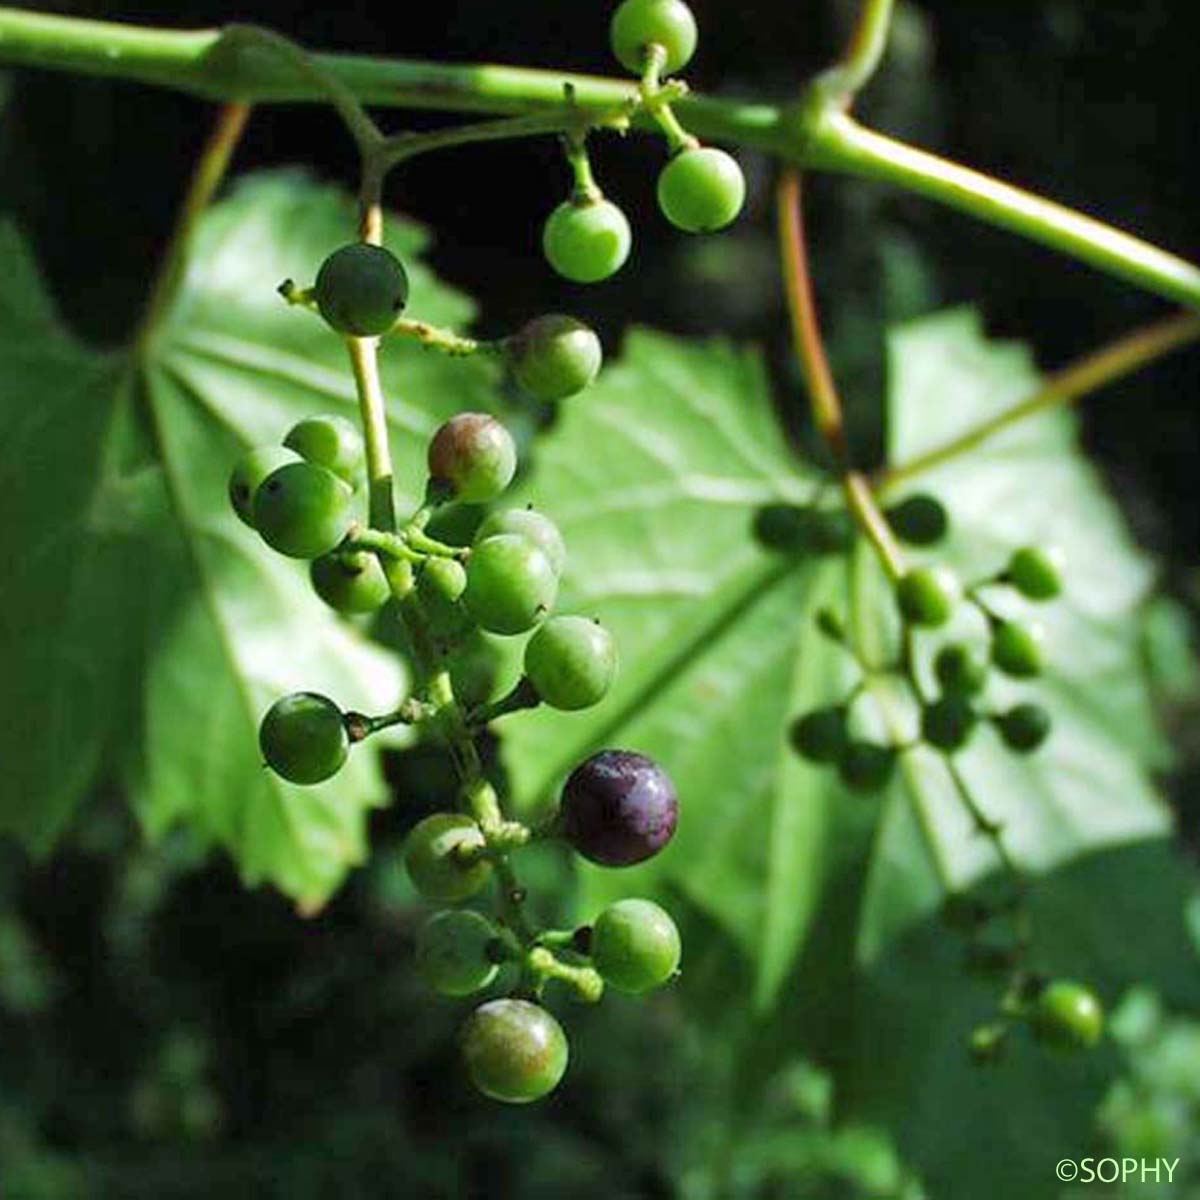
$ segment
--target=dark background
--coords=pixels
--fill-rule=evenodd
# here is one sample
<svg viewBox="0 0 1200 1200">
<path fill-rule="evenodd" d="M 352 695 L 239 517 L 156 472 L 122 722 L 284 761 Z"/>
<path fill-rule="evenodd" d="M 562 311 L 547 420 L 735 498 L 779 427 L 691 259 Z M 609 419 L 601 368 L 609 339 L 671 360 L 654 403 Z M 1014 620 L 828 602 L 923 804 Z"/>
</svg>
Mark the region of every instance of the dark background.
<svg viewBox="0 0 1200 1200">
<path fill-rule="evenodd" d="M 276 896 L 244 893 L 226 865 L 208 863 L 182 838 L 155 855 L 140 849 L 114 798 L 99 796 L 56 861 L 36 868 L 0 845 L 0 1193 L 5 1200 L 46 1197 L 357 1196 L 674 1196 L 689 1137 L 719 1117 L 702 1051 L 690 1043 L 668 998 L 634 1020 L 620 1002 L 582 1020 L 572 1093 L 529 1115 L 483 1106 L 466 1091 L 451 1062 L 454 1014 L 423 995 L 407 968 L 415 914 L 393 880 L 394 848 L 417 809 L 378 818 L 377 857 L 320 919 L 302 925 Z M 903 8 L 888 66 L 860 105 L 867 121 L 1110 220 L 1195 260 L 1200 254 L 1196 196 L 1196 72 L 1189 68 L 1192 5 L 1180 0 L 931 0 Z M 480 299 L 482 329 L 508 331 L 532 312 L 565 308 L 596 321 L 612 351 L 628 323 L 759 340 L 770 347 L 783 393 L 794 387 L 773 255 L 769 165 L 747 157 L 752 209 L 735 231 L 702 246 L 668 230 L 655 213 L 653 184 L 662 149 L 653 139 L 604 139 L 595 153 L 601 181 L 639 230 L 638 260 L 607 287 L 582 293 L 554 277 L 536 252 L 540 222 L 566 187 L 562 162 L 552 140 L 457 150 L 410 165 L 390 183 L 388 202 L 434 229 L 436 271 Z M 812 234 L 825 318 L 866 448 L 877 445 L 881 323 L 935 303 L 979 303 L 993 333 L 1031 341 L 1045 367 L 1056 366 L 1166 310 L 1162 303 L 1048 252 L 910 198 L 850 180 L 816 182 Z M 0 129 L 0 194 L 33 237 L 66 314 L 89 339 L 116 343 L 135 317 L 211 112 L 188 98 L 106 82 L 19 72 Z M 487 60 L 609 73 L 605 4 L 560 0 L 463 0 L 438 4 L 48 4 L 58 11 L 182 27 L 245 19 L 275 27 L 314 47 L 462 61 Z M 1172 586 L 1190 600 L 1198 532 L 1196 403 L 1199 354 L 1191 349 L 1086 406 L 1086 433 L 1143 542 L 1166 555 Z M 694 0 L 703 42 L 689 81 L 700 90 L 787 98 L 832 55 L 853 6 L 822 1 L 742 4 Z M 301 161 L 321 175 L 352 183 L 351 147 L 335 119 L 320 108 L 270 108 L 255 115 L 234 170 Z M 406 786 L 436 797 L 442 765 L 426 755 L 394 764 Z M 920 287 L 890 288 L 884 265 L 899 247 L 925 264 Z M 670 1057 L 672 1070 L 649 1076 L 637 1066 L 649 1055 Z M 438 123 L 438 114 L 417 114 L 412 128 Z"/>
</svg>

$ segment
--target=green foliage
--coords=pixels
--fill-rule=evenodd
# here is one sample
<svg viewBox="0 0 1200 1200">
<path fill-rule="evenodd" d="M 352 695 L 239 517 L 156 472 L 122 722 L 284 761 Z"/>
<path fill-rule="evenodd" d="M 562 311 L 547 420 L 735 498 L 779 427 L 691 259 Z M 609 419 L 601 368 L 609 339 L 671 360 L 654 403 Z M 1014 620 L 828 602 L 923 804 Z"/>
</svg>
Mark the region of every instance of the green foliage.
<svg viewBox="0 0 1200 1200">
<path fill-rule="evenodd" d="M 303 569 L 269 555 L 226 507 L 227 473 L 241 446 L 269 444 L 298 420 L 321 412 L 353 416 L 355 400 L 340 338 L 287 308 L 272 289 L 286 274 L 311 275 L 355 219 L 350 201 L 291 172 L 248 180 L 202 221 L 183 291 L 151 342 L 126 355 L 96 354 L 74 341 L 55 318 L 26 250 L 11 229 L 0 234 L 8 267 L 0 284 L 0 419 L 6 450 L 1 461 L 11 517 L 0 537 L 7 560 L 21 565 L 7 583 L 0 637 L 10 694 L 21 699 L 0 731 L 0 826 L 47 850 L 100 772 L 117 770 L 152 837 L 184 821 L 233 853 L 247 883 L 272 882 L 309 906 L 323 901 L 364 853 L 364 811 L 385 797 L 372 750 L 355 756 L 334 785 L 298 791 L 262 770 L 256 735 L 260 717 L 278 695 L 307 687 L 329 695 L 348 710 L 387 711 L 404 693 L 402 667 L 332 616 L 309 591 Z M 494 370 L 481 363 L 453 363 L 398 345 L 383 364 L 401 498 L 416 504 L 425 443 L 438 424 L 464 404 L 485 408 L 493 399 Z M 412 262 L 412 298 L 428 320 L 462 325 L 472 307 Z M 389 223 L 388 243 L 411 261 L 424 242 L 413 227 Z"/>
</svg>

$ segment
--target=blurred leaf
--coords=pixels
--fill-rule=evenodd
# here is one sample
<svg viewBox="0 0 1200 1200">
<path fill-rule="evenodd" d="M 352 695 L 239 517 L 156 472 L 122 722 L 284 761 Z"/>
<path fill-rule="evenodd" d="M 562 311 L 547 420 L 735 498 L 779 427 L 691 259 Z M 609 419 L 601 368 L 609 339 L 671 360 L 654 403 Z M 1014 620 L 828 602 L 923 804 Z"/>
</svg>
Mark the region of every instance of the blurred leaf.
<svg viewBox="0 0 1200 1200">
<path fill-rule="evenodd" d="M 0 545 L 11 568 L 0 613 L 0 644 L 6 661 L 0 824 L 44 850 L 64 826 L 78 800 L 108 763 L 120 766 L 147 831 L 156 836 L 184 819 L 234 854 L 247 883 L 270 881 L 306 905 L 321 903 L 364 852 L 364 808 L 384 798 L 372 751 L 359 751 L 336 781 L 311 790 L 290 787 L 262 769 L 255 735 L 261 714 L 280 693 L 301 688 L 326 692 L 348 708 L 386 710 L 404 691 L 401 665 L 333 616 L 310 594 L 303 566 L 274 556 L 228 512 L 224 481 L 242 444 L 278 442 L 296 418 L 319 411 L 355 412 L 355 394 L 342 343 L 310 314 L 284 306 L 273 289 L 286 275 L 307 282 L 327 252 L 353 235 L 354 205 L 341 194 L 290 172 L 249 179 L 202 221 L 179 300 L 147 344 L 125 355 L 97 355 L 75 342 L 54 317 L 27 252 L 10 228 L 1 235 L 7 268 L 0 286 L 0 474 L 9 507 Z M 449 362 L 407 346 L 389 346 L 383 359 L 401 502 L 416 502 L 423 479 L 423 444 L 441 419 L 460 408 L 488 406 L 494 380 L 487 364 Z M 435 281 L 415 257 L 426 239 L 409 224 L 390 223 L 388 241 L 411 264 L 412 310 L 434 322 L 463 325 L 474 313 L 469 302 Z"/>
</svg>

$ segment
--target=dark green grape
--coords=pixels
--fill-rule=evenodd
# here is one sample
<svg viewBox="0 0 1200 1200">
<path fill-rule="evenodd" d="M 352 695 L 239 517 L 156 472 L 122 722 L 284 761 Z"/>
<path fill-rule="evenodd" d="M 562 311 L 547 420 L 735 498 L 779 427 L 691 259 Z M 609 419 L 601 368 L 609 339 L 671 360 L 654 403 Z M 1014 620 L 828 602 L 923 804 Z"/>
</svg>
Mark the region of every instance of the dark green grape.
<svg viewBox="0 0 1200 1200">
<path fill-rule="evenodd" d="M 959 750 L 966 743 L 977 724 L 978 718 L 969 701 L 961 696 L 948 695 L 922 708 L 921 731 L 923 740 L 938 750 L 949 753 Z"/>
<path fill-rule="evenodd" d="M 577 283 L 595 283 L 611 277 L 628 259 L 632 244 L 632 235 L 628 221 L 619 207 L 605 199 L 570 200 L 559 205 L 548 219 L 543 231 L 543 250 L 551 266 L 562 276 Z"/>
<path fill-rule="evenodd" d="M 850 790 L 866 794 L 880 791 L 889 783 L 895 768 L 897 753 L 892 747 L 861 740 L 849 742 L 838 764 L 839 774 L 843 782 Z"/>
<path fill-rule="evenodd" d="M 538 1100 L 553 1090 L 562 1078 L 568 1063 L 568 1044 L 561 1026 L 552 1015 L 539 1005 L 520 999 L 501 999 L 482 1004 L 469 1018 L 461 1032 L 461 1049 L 468 1074 L 477 1089 L 490 1098 L 509 1103 L 526 1103 Z"/>
<path fill-rule="evenodd" d="M 531 508 L 501 510 L 489 514 L 479 526 L 474 539 L 475 545 L 496 534 L 515 534 L 524 537 L 536 545 L 546 554 L 556 575 L 562 575 L 566 560 L 566 547 L 560 532 L 552 520 L 541 513 Z"/>
<path fill-rule="evenodd" d="M 1039 748 L 1049 736 L 1052 728 L 1052 721 L 1048 712 L 1038 704 L 1023 703 L 993 718 L 993 723 L 1006 745 L 1017 753 L 1031 753 Z"/>
<path fill-rule="evenodd" d="M 530 321 L 509 341 L 508 350 L 515 380 L 529 395 L 545 403 L 561 401 L 586 389 L 595 379 L 601 367 L 603 355 L 599 338 L 590 327 L 570 316 L 552 313 Z"/>
<path fill-rule="evenodd" d="M 926 546 L 936 544 L 946 536 L 949 526 L 949 519 L 945 508 L 936 497 L 921 493 L 906 498 L 885 511 L 885 516 L 897 536 L 911 545 Z"/>
<path fill-rule="evenodd" d="M 662 45 L 666 53 L 662 71 L 667 74 L 680 70 L 693 57 L 698 39 L 698 29 L 693 13 L 684 0 L 625 0 L 615 12 L 610 25 L 610 43 L 615 56 L 631 72 L 640 76 L 644 71 L 648 47 L 652 44 Z"/>
<path fill-rule="evenodd" d="M 494 499 L 506 489 L 515 474 L 517 461 L 515 443 L 506 428 L 488 414 L 469 412 L 457 415 L 442 425 L 435 434 L 428 449 L 428 467 L 431 480 L 451 498 L 468 503 L 483 503 Z"/>
<path fill-rule="evenodd" d="M 978 694 L 986 684 L 988 672 L 988 662 L 986 656 L 963 643 L 950 643 L 940 649 L 934 661 L 934 671 L 942 690 L 948 694 L 966 697 Z"/>
<path fill-rule="evenodd" d="M 265 479 L 280 467 L 298 461 L 298 457 L 293 451 L 281 446 L 263 446 L 251 449 L 241 456 L 233 468 L 228 484 L 228 495 L 232 506 L 239 519 L 250 528 L 256 528 L 253 515 L 254 496 Z"/>
<path fill-rule="evenodd" d="M 331 551 L 343 541 L 352 523 L 352 491 L 346 483 L 325 468 L 302 461 L 285 464 L 270 474 L 259 487 L 255 495 L 253 513 L 255 526 L 264 540 L 275 550 L 291 558 L 315 559 Z"/>
<path fill-rule="evenodd" d="M 676 925 L 668 913 L 652 901 L 641 899 L 625 899 L 615 902 L 602 912 L 593 925 L 589 943 L 589 952 L 594 966 L 608 984 L 622 992 L 640 994 L 662 986 L 676 974 L 681 956 L 681 941 Z"/>
<path fill-rule="evenodd" d="M 375 612 L 385 604 L 391 595 L 390 586 L 376 555 L 365 551 L 349 552 L 336 551 L 314 560 L 310 567 L 310 580 L 315 591 L 326 604 L 337 611 L 350 614 L 363 614 Z"/>
<path fill-rule="evenodd" d="M 478 855 L 486 847 L 483 835 L 477 823 L 467 815 L 458 813 L 436 813 L 425 818 L 410 831 L 405 846 L 405 865 L 415 888 L 428 899 L 443 903 L 461 902 L 476 894 L 487 884 L 492 872 L 491 863 Z"/>
<path fill-rule="evenodd" d="M 357 487 L 363 476 L 365 454 L 362 436 L 354 423 L 339 415 L 322 415 L 304 419 L 293 427 L 286 436 L 283 444 L 294 451 L 307 461 L 331 471 L 353 487 Z"/>
<path fill-rule="evenodd" d="M 339 333 L 361 337 L 378 336 L 391 328 L 407 303 L 409 287 L 406 272 L 398 259 L 383 247 L 362 243 L 354 243 L 341 248 L 326 258 L 318 273 L 314 291 L 319 310 L 329 325 Z"/>
<path fill-rule="evenodd" d="M 290 782 L 303 785 L 314 785 L 330 778 L 340 770 L 348 755 L 349 740 L 341 711 L 333 701 L 314 693 L 303 692 L 288 695 L 275 702 L 261 721 L 259 733 L 260 749 L 267 764 L 279 775 Z"/>
<path fill-rule="evenodd" d="M 524 537 L 513 533 L 489 536 L 474 547 L 467 569 L 467 583 L 463 598 L 469 612 L 482 628 L 494 633 L 512 635 L 531 629 L 548 615 L 557 596 L 558 579 L 548 558 L 538 546 Z"/>
<path fill-rule="evenodd" d="M 479 913 L 468 910 L 446 910 L 433 915 L 422 928 L 417 941 L 416 961 L 419 972 L 431 988 L 443 994 L 456 997 L 470 995 L 488 986 L 498 973 L 498 966 L 491 954 L 497 939 L 496 931 L 488 920 Z"/>
<path fill-rule="evenodd" d="M 657 189 L 658 202 L 661 210 L 671 223 L 680 229 L 690 233 L 712 232 L 725 228 L 738 216 L 744 204 L 746 191 L 745 180 L 738 162 L 725 151 L 710 146 L 681 150 L 672 158 L 660 173 Z"/>
<path fill-rule="evenodd" d="M 828 764 L 837 763 L 845 753 L 850 740 L 847 724 L 847 709 L 841 705 L 817 709 L 801 716 L 792 723 L 789 733 L 791 744 L 801 756 L 814 762 Z"/>
<path fill-rule="evenodd" d="M 583 709 L 599 703 L 609 691 L 616 673 L 617 655 L 612 636 L 597 622 L 580 616 L 557 616 L 548 620 L 540 627 L 527 644 L 524 657 L 525 674 L 543 702 L 554 708 L 566 711 Z"/>
</svg>

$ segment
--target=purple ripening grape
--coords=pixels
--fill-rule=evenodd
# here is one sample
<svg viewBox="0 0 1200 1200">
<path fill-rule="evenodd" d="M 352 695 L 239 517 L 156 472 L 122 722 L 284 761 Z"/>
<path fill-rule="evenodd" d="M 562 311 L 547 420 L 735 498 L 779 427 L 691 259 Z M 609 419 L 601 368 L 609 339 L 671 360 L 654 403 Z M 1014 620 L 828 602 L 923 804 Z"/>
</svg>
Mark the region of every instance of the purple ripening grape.
<svg viewBox="0 0 1200 1200">
<path fill-rule="evenodd" d="M 604 866 L 628 866 L 650 858 L 664 848 L 674 834 L 678 818 L 678 797 L 671 779 L 657 763 L 642 754 L 620 750 L 604 750 L 581 763 L 570 776 L 563 791 L 561 819 L 564 838 L 583 856 Z"/>
</svg>

